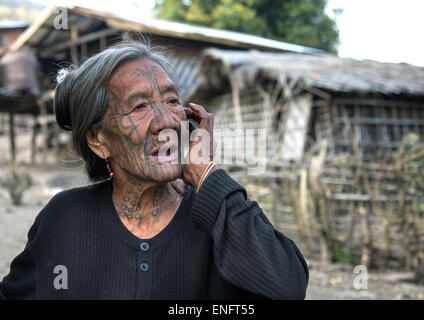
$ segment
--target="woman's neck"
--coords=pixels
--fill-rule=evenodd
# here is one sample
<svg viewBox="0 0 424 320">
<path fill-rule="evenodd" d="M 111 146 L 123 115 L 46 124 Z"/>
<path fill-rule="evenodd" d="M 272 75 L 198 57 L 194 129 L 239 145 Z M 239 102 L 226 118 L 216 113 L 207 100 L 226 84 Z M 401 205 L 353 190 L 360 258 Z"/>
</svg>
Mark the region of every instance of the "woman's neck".
<svg viewBox="0 0 424 320">
<path fill-rule="evenodd" d="M 136 230 L 144 230 L 144 232 L 154 229 L 154 225 L 161 225 L 171 220 L 180 204 L 182 197 L 171 185 L 170 182 L 163 183 L 159 183 L 148 181 L 142 181 L 134 179 L 123 179 L 119 180 L 114 178 L 113 185 L 113 191 L 112 198 L 117 212 L 122 221 L 131 231 Z"/>
</svg>

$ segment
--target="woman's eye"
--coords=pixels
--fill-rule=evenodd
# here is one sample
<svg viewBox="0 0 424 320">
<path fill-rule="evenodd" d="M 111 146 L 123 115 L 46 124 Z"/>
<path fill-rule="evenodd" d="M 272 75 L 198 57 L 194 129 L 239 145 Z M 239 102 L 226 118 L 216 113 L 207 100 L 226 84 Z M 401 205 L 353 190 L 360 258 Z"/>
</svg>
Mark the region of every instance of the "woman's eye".
<svg viewBox="0 0 424 320">
<path fill-rule="evenodd" d="M 174 98 L 169 100 L 168 99 L 168 103 L 175 105 L 176 104 L 180 104 L 180 101 L 178 99 Z"/>
<path fill-rule="evenodd" d="M 144 104 L 140 104 L 138 105 L 134 108 L 135 110 L 144 108 L 146 105 Z"/>
</svg>

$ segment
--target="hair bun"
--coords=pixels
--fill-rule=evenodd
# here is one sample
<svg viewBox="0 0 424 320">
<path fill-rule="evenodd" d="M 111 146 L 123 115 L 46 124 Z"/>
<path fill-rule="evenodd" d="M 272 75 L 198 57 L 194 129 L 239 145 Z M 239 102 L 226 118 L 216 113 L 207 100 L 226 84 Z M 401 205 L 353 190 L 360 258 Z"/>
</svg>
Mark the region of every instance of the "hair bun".
<svg viewBox="0 0 424 320">
<path fill-rule="evenodd" d="M 61 83 L 66 76 L 70 73 L 68 70 L 68 69 L 63 68 L 59 70 L 56 77 L 56 82 L 57 84 Z"/>
</svg>

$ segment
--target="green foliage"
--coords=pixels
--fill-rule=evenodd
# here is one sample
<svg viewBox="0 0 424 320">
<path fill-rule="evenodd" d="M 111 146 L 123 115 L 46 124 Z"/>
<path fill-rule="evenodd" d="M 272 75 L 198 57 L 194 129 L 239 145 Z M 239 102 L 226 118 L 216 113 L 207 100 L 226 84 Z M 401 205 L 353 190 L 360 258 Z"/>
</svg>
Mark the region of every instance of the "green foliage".
<svg viewBox="0 0 424 320">
<path fill-rule="evenodd" d="M 402 247 L 405 253 L 406 266 L 410 270 L 414 271 L 418 281 L 422 282 L 424 278 L 424 248 L 422 245 L 423 241 L 424 213 L 424 142 L 423 138 L 416 134 L 412 133 L 404 137 L 402 145 L 400 149 L 395 156 L 400 198 L 396 210 L 401 221 L 402 241 Z"/>
<path fill-rule="evenodd" d="M 339 35 L 335 21 L 325 14 L 326 0 L 286 0 L 282 1 L 264 0 L 212 0 L 208 1 L 196 0 L 156 0 L 157 17 L 164 19 L 206 26 L 214 28 L 244 32 L 278 40 L 317 48 L 337 54 L 337 45 L 339 41 Z"/>
<path fill-rule="evenodd" d="M 352 263 L 353 255 L 353 248 L 350 246 L 343 246 L 342 244 L 338 243 L 331 246 L 331 249 L 333 262 L 340 263 L 350 264 Z"/>
<path fill-rule="evenodd" d="M 409 188 L 415 190 L 415 195 L 413 203 L 413 210 L 424 211 L 424 152 L 423 141 L 421 137 L 415 133 L 411 133 L 404 137 L 402 146 L 396 156 L 397 160 L 401 165 L 400 169 L 401 173 L 409 177 L 410 177 Z"/>
<path fill-rule="evenodd" d="M 25 191 L 31 187 L 32 183 L 32 179 L 29 173 L 18 168 L 11 168 L 8 173 L 4 177 L 0 178 L 0 185 L 8 191 L 10 195 L 13 205 L 21 205 L 22 196 Z"/>
</svg>

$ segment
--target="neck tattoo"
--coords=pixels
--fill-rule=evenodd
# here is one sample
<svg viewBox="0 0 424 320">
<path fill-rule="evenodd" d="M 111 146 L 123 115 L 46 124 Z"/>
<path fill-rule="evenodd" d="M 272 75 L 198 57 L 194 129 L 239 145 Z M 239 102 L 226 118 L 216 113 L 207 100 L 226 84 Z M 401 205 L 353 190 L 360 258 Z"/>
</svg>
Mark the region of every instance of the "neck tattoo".
<svg viewBox="0 0 424 320">
<path fill-rule="evenodd" d="M 135 220 L 142 221 L 142 209 L 140 201 L 139 196 L 143 190 L 143 186 L 138 185 L 135 190 L 133 185 L 126 188 L 126 192 L 124 196 L 122 196 L 120 200 L 117 204 L 117 212 L 119 217 L 128 219 L 129 220 Z M 134 191 L 137 190 L 138 192 Z"/>
</svg>

